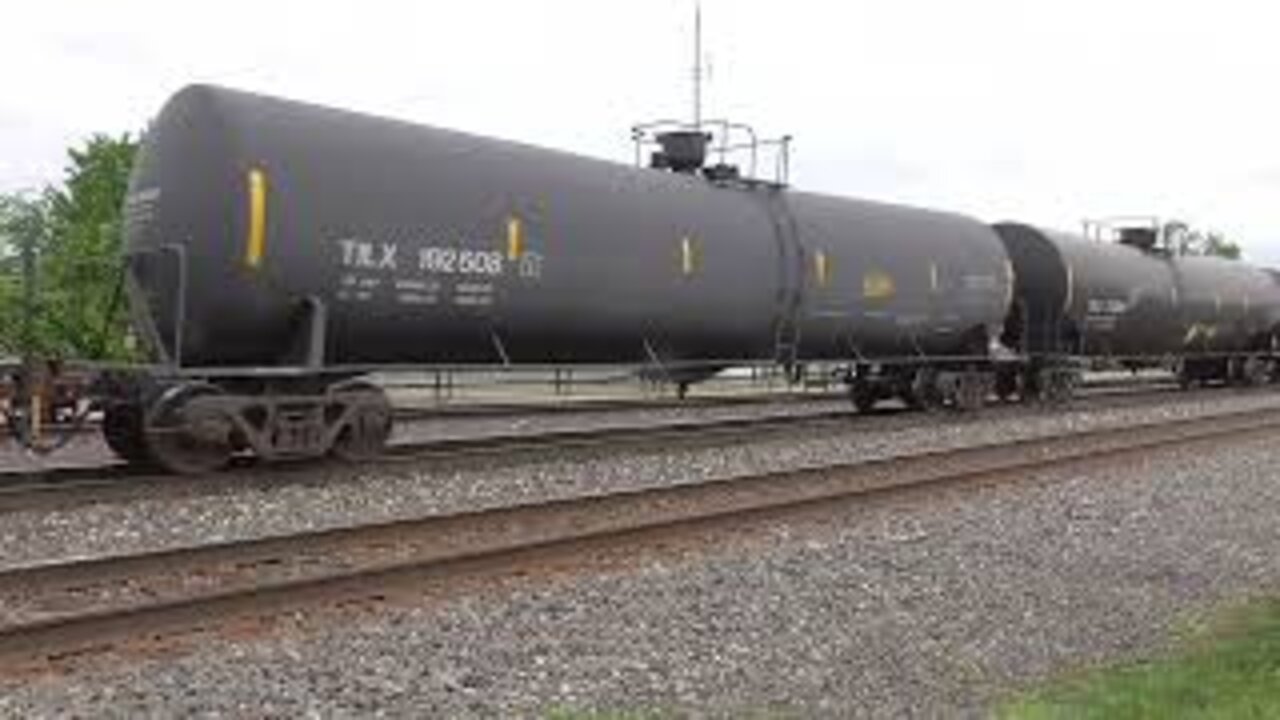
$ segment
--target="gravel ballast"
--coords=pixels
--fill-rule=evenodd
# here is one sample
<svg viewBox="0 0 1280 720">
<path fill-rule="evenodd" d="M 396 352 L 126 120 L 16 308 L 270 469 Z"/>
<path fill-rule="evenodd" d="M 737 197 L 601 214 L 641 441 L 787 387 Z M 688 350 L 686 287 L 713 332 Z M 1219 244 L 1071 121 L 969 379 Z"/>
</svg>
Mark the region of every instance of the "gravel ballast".
<svg viewBox="0 0 1280 720">
<path fill-rule="evenodd" d="M 1112 427 L 1120 429 L 1139 423 L 1280 406 L 1280 394 L 1228 394 L 1151 406 L 1057 412 L 992 419 L 974 419 L 880 432 L 866 429 L 832 430 L 801 437 L 794 433 L 771 433 L 753 442 L 719 446 L 606 450 L 518 464 L 469 463 L 463 468 L 425 463 L 316 468 L 314 481 L 276 486 L 253 484 L 242 491 L 191 497 L 165 497 L 122 505 L 95 505 L 56 511 L 30 511 L 0 515 L 0 568 L 297 532 L 654 486 L 676 484 L 844 461 L 856 461 L 932 450 Z M 234 485 L 234 479 L 219 477 L 216 482 Z"/>
<path fill-rule="evenodd" d="M 1120 462 L 1045 471 L 1031 481 L 868 503 L 847 503 L 794 520 L 720 538 L 711 550 L 637 554 L 611 571 L 528 581 L 415 607 L 385 607 L 317 627 L 249 641 L 213 641 L 195 654 L 85 670 L 82 674 L 30 680 L 1 692 L 0 714 L 22 716 L 290 715 L 313 716 L 536 717 L 551 708 L 649 710 L 730 718 L 767 711 L 803 717 L 981 717 L 1010 688 L 1087 663 L 1156 650 L 1181 618 L 1221 601 L 1279 589 L 1280 485 L 1275 478 L 1280 452 L 1271 438 L 1234 442 L 1210 453 L 1201 446 Z"/>
</svg>

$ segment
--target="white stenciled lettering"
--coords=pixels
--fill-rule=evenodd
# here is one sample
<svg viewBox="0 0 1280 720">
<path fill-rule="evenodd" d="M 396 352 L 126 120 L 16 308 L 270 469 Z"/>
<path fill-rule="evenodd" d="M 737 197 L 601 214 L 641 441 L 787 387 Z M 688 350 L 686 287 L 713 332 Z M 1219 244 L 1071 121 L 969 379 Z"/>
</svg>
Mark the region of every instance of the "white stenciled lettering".
<svg viewBox="0 0 1280 720">
<path fill-rule="evenodd" d="M 396 258 L 398 249 L 397 245 L 389 243 L 381 243 L 381 259 L 378 265 L 379 269 L 397 270 Z"/>
<path fill-rule="evenodd" d="M 434 246 L 419 249 L 418 262 L 419 270 L 427 273 L 495 276 L 503 274 L 503 254 L 496 251 L 486 251 Z"/>
<path fill-rule="evenodd" d="M 364 241 L 354 238 L 348 238 L 337 241 L 341 251 L 341 263 L 343 267 L 357 269 L 394 271 L 398 269 L 398 245 L 394 243 L 376 243 Z"/>
<path fill-rule="evenodd" d="M 499 250 L 475 249 L 444 245 L 406 246 L 402 243 L 348 237 L 336 240 L 340 265 L 344 272 L 339 276 L 341 285 L 348 286 L 356 284 L 348 278 L 371 272 L 386 277 L 395 283 L 434 276 L 455 276 L 477 278 L 499 277 L 505 274 L 509 265 L 513 273 L 517 272 L 526 277 L 537 277 L 540 273 L 540 257 L 531 252 L 524 252 L 519 261 L 513 260 L 509 263 L 506 254 Z"/>
<path fill-rule="evenodd" d="M 543 259 L 541 254 L 533 252 L 526 252 L 521 258 L 519 262 L 519 273 L 521 277 L 537 280 L 541 278 Z"/>
<path fill-rule="evenodd" d="M 342 250 L 342 265 L 346 267 L 354 267 L 357 257 L 357 249 L 360 244 L 356 239 L 347 238 L 339 240 L 339 244 Z"/>
</svg>

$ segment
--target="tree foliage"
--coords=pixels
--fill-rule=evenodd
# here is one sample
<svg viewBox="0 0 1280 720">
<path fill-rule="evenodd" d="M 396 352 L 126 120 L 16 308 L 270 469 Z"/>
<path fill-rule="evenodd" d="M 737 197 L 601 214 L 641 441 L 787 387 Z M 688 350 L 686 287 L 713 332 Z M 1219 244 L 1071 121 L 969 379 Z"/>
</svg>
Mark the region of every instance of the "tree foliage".
<svg viewBox="0 0 1280 720">
<path fill-rule="evenodd" d="M 23 193 L 15 193 L 8 195 L 0 195 L 0 356 L 18 355 L 25 342 L 23 283 L 23 247 L 29 241 L 37 254 L 43 243 L 43 235 L 47 226 L 47 205 L 42 197 Z M 34 340 L 39 344 L 38 338 L 42 335 L 37 315 Z"/>
<path fill-rule="evenodd" d="M 1240 260 L 1242 252 L 1240 246 L 1220 232 L 1195 228 L 1183 221 L 1174 220 L 1165 224 L 1165 237 L 1169 239 L 1171 248 L 1179 255 L 1214 256 L 1232 260 Z"/>
<path fill-rule="evenodd" d="M 38 197 L 10 195 L 0 199 L 0 334 L 8 347 L 0 352 L 16 353 L 21 345 L 23 314 L 20 248 L 28 238 L 34 245 L 37 260 L 38 296 L 33 350 L 48 356 L 105 359 L 128 358 L 126 317 L 120 292 L 123 225 L 121 211 L 127 191 L 128 178 L 139 143 L 128 134 L 119 137 L 93 136 L 81 147 L 70 149 L 64 185 L 47 187 Z"/>
</svg>

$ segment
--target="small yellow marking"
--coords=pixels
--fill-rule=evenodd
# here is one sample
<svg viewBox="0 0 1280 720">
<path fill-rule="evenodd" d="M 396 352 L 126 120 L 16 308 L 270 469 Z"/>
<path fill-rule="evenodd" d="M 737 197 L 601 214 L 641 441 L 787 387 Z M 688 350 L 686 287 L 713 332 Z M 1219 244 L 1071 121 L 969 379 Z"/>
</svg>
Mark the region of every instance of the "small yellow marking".
<svg viewBox="0 0 1280 720">
<path fill-rule="evenodd" d="M 892 297 L 896 292 L 896 286 L 892 277 L 884 271 L 874 270 L 863 275 L 863 297 L 867 299 L 886 299 Z"/>
<path fill-rule="evenodd" d="M 818 285 L 824 287 L 829 284 L 831 272 L 831 265 L 827 254 L 823 251 L 817 251 L 814 256 L 815 272 Z"/>
<path fill-rule="evenodd" d="M 939 269 L 937 263 L 930 263 L 930 283 L 931 291 L 935 293 L 938 292 L 940 280 L 939 275 Z"/>
<path fill-rule="evenodd" d="M 524 234 L 522 221 L 518 217 L 512 216 L 507 220 L 507 260 L 516 261 L 524 254 Z"/>
<path fill-rule="evenodd" d="M 687 235 L 682 237 L 680 249 L 681 251 L 681 270 L 684 275 L 692 275 L 696 269 L 696 250 L 693 238 Z"/>
<path fill-rule="evenodd" d="M 246 247 L 245 262 L 248 267 L 256 269 L 261 265 L 265 253 L 266 227 L 267 179 L 262 170 L 256 168 L 249 171 L 247 179 L 248 184 L 249 204 L 248 232 Z"/>
</svg>

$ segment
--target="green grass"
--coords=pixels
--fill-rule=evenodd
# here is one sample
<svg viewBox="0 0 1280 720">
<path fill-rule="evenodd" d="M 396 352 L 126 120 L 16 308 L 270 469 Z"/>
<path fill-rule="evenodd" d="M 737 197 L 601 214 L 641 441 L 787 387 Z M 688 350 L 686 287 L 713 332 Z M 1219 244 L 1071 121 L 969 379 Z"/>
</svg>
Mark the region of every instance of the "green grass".
<svg viewBox="0 0 1280 720">
<path fill-rule="evenodd" d="M 543 714 L 543 720 L 666 720 L 670 715 L 657 710 L 586 710 L 586 708 L 560 707 L 555 707 Z"/>
<path fill-rule="evenodd" d="M 543 716 L 543 720 L 676 720 L 687 717 L 690 713 L 681 713 L 669 710 L 652 709 L 648 710 L 609 710 L 577 709 L 569 707 L 558 707 L 546 711 Z M 779 709 L 739 712 L 733 716 L 742 720 L 796 720 L 805 716 Z"/>
<path fill-rule="evenodd" d="M 1002 706 L 995 715 L 1006 720 L 1042 720 L 1110 718 L 1192 718 L 1198 720 L 1221 720 L 1243 718 L 1280 718 L 1280 599 L 1234 609 L 1189 630 L 1176 647 L 1162 658 L 1090 672 L 1082 677 L 1057 682 Z"/>
</svg>

